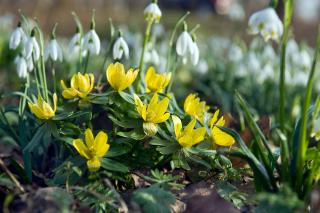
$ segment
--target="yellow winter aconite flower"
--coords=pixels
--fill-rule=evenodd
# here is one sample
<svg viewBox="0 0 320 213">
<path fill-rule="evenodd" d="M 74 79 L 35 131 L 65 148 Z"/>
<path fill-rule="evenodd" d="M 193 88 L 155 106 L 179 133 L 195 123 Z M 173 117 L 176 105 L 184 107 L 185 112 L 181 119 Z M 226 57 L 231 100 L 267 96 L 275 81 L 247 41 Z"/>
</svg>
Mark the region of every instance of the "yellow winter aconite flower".
<svg viewBox="0 0 320 213">
<path fill-rule="evenodd" d="M 162 92 L 168 85 L 171 79 L 171 72 L 162 74 L 157 74 L 154 68 L 155 67 L 149 67 L 146 74 L 145 79 L 146 84 L 147 88 L 147 92 Z"/>
<path fill-rule="evenodd" d="M 92 171 L 96 171 L 100 168 L 101 164 L 100 160 L 99 158 L 103 157 L 107 152 L 111 146 L 107 143 L 108 139 L 108 135 L 104 132 L 100 131 L 94 139 L 94 137 L 91 129 L 87 128 L 85 132 L 85 144 L 82 139 L 74 139 L 73 141 L 73 145 L 78 152 L 81 156 L 87 159 L 87 165 L 89 170 Z"/>
<path fill-rule="evenodd" d="M 131 68 L 126 72 L 123 64 L 117 62 L 114 64 L 110 64 L 107 69 L 106 73 L 108 82 L 113 88 L 119 92 L 124 90 L 130 86 L 133 83 L 137 76 L 139 71 L 137 70 L 138 69 L 134 70 Z"/>
<path fill-rule="evenodd" d="M 196 95 L 198 94 L 191 93 L 193 94 L 189 94 L 185 100 L 184 105 L 184 111 L 189 115 L 195 118 L 201 123 L 203 124 L 204 120 L 204 114 L 209 110 L 209 106 L 207 106 L 205 101 L 200 101 L 200 98 Z"/>
<path fill-rule="evenodd" d="M 211 131 L 211 136 L 214 143 L 220 146 L 230 146 L 234 144 L 235 142 L 234 138 L 230 135 L 226 133 L 214 125 L 223 126 L 225 125 L 225 121 L 223 116 L 221 116 L 218 120 L 219 110 L 216 110 L 214 114 L 209 123 L 209 124 Z"/>
<path fill-rule="evenodd" d="M 62 96 L 67 99 L 72 99 L 77 97 L 84 98 L 90 93 L 93 88 L 94 84 L 94 75 L 90 73 L 91 74 L 84 74 L 84 75 L 79 72 L 78 73 L 73 75 L 71 79 L 70 86 L 70 88 L 67 88 L 67 87 L 63 80 L 61 80 L 61 85 L 63 89 Z"/>
<path fill-rule="evenodd" d="M 156 92 L 151 99 L 149 104 L 144 104 L 136 94 L 134 94 L 134 98 L 137 112 L 138 112 L 144 121 L 143 126 L 146 135 L 151 136 L 155 135 L 157 131 L 157 126 L 156 124 L 164 122 L 170 117 L 170 113 L 166 112 L 169 105 L 169 100 L 168 98 L 164 98 L 160 101 L 158 103 L 158 95 Z"/>
<path fill-rule="evenodd" d="M 185 148 L 190 148 L 196 144 L 201 143 L 199 142 L 203 141 L 206 131 L 207 130 L 203 127 L 199 127 L 201 128 L 194 129 L 196 122 L 196 121 L 194 118 L 182 131 L 182 123 L 179 117 L 173 115 L 172 118 L 173 121 L 175 134 L 176 138 L 180 145 L 184 147 Z"/>
<path fill-rule="evenodd" d="M 37 103 L 28 102 L 28 105 L 33 114 L 35 114 L 36 117 L 40 119 L 46 120 L 50 119 L 55 116 L 55 114 L 57 106 L 57 96 L 54 92 L 53 97 L 53 108 L 46 102 L 45 102 L 40 94 L 39 93 Z"/>
</svg>

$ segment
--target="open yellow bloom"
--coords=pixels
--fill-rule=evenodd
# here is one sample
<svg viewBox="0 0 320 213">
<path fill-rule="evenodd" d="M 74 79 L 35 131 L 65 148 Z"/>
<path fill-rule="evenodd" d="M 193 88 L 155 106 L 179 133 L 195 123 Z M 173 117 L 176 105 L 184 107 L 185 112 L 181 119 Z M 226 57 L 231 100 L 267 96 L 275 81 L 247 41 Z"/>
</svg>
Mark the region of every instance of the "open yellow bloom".
<svg viewBox="0 0 320 213">
<path fill-rule="evenodd" d="M 45 102 L 40 94 L 39 93 L 37 103 L 28 102 L 28 105 L 30 109 L 35 116 L 40 119 L 46 120 L 50 119 L 55 116 L 55 114 L 57 106 L 57 96 L 54 92 L 53 97 L 53 108 L 46 102 Z"/>
<path fill-rule="evenodd" d="M 203 127 L 199 127 L 201 128 L 194 129 L 196 122 L 196 121 L 194 118 L 182 131 L 182 123 L 180 119 L 177 116 L 173 115 L 172 118 L 173 121 L 175 134 L 176 138 L 180 145 L 184 147 L 185 148 L 190 148 L 196 144 L 201 143 L 199 142 L 203 141 L 206 131 L 207 130 Z"/>
<path fill-rule="evenodd" d="M 114 64 L 110 64 L 107 69 L 106 73 L 108 82 L 113 88 L 119 92 L 124 90 L 130 86 L 134 81 L 136 78 L 138 74 L 138 70 L 133 70 L 132 68 L 125 72 L 125 69 L 123 64 L 117 62 Z"/>
<path fill-rule="evenodd" d="M 168 98 L 164 98 L 160 101 L 158 103 L 158 95 L 156 92 L 151 99 L 149 104 L 144 104 L 136 94 L 134 94 L 134 98 L 137 112 L 138 112 L 144 121 L 143 127 L 146 134 L 150 136 L 155 135 L 157 131 L 157 126 L 156 124 L 164 122 L 170 117 L 170 113 L 166 112 L 169 105 L 169 100 Z"/>
<path fill-rule="evenodd" d="M 204 123 L 204 114 L 209 110 L 209 106 L 207 106 L 205 101 L 200 101 L 200 98 L 196 95 L 198 94 L 191 93 L 193 94 L 189 94 L 185 100 L 184 105 L 184 111 L 189 115 L 195 118 L 202 124 Z"/>
<path fill-rule="evenodd" d="M 157 74 L 154 68 L 155 67 L 149 67 L 146 74 L 145 79 L 146 84 L 147 88 L 147 92 L 162 92 L 168 85 L 171 79 L 171 72 L 162 74 Z"/>
<path fill-rule="evenodd" d="M 89 128 L 85 130 L 85 144 L 82 139 L 74 139 L 73 141 L 73 145 L 78 152 L 81 156 L 87 159 L 87 165 L 89 170 L 92 171 L 96 171 L 100 168 L 101 164 L 100 160 L 99 158 L 104 156 L 107 152 L 111 146 L 107 143 L 108 139 L 108 135 L 104 132 L 100 131 L 95 138 L 94 138 L 91 128 L 90 130 Z"/>
<path fill-rule="evenodd" d="M 90 73 L 91 74 L 84 74 L 84 75 L 79 72 L 78 73 L 73 75 L 71 79 L 70 86 L 68 89 L 63 80 L 61 80 L 61 85 L 63 89 L 62 96 L 67 99 L 72 99 L 77 97 L 84 98 L 90 93 L 93 88 L 94 84 L 94 75 Z"/>
<path fill-rule="evenodd" d="M 226 133 L 214 125 L 223 126 L 225 125 L 225 121 L 223 116 L 221 116 L 218 120 L 219 110 L 216 110 L 214 114 L 209 123 L 211 131 L 211 136 L 214 143 L 220 146 L 232 146 L 235 142 L 234 138 L 230 135 Z"/>
</svg>

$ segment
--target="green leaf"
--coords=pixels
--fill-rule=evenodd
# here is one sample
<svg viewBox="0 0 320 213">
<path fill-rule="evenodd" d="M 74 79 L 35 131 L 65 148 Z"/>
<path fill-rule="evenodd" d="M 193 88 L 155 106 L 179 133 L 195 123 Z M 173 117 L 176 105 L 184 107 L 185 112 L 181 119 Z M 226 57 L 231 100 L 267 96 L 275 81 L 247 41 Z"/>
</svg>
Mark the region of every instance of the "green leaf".
<svg viewBox="0 0 320 213">
<path fill-rule="evenodd" d="M 106 155 L 106 157 L 115 157 L 120 156 L 127 153 L 132 150 L 132 145 L 129 143 L 120 143 L 119 145 L 118 140 L 117 142 L 112 144 Z"/>
<path fill-rule="evenodd" d="M 56 115 L 52 120 L 60 121 L 62 120 L 78 118 L 87 118 L 84 120 L 90 120 L 92 117 L 92 113 L 87 111 L 88 112 L 84 111 L 79 111 L 77 112 L 67 112 Z"/>
<path fill-rule="evenodd" d="M 108 158 L 101 158 L 101 166 L 105 169 L 107 170 L 120 172 L 127 173 L 129 172 L 129 168 L 123 164 L 118 162 L 118 161 L 113 160 Z"/>
<path fill-rule="evenodd" d="M 47 124 L 46 123 L 44 124 L 38 128 L 36 132 L 31 140 L 26 146 L 23 150 L 23 152 L 31 152 L 41 143 L 42 139 L 47 132 L 50 132 L 50 129 L 47 128 Z"/>
<path fill-rule="evenodd" d="M 118 93 L 122 99 L 123 99 L 127 102 L 133 105 L 135 105 L 135 103 L 132 95 L 129 94 L 124 92 L 118 92 Z"/>
<path fill-rule="evenodd" d="M 131 130 L 133 131 L 125 132 L 117 132 L 117 135 L 123 137 L 127 138 L 131 138 L 131 139 L 140 141 L 141 140 L 145 138 L 146 137 L 144 133 L 142 131 L 136 130 Z"/>
<path fill-rule="evenodd" d="M 148 213 L 171 213 L 170 206 L 171 205 L 175 203 L 175 199 L 174 195 L 170 192 L 164 190 L 156 185 L 152 185 L 151 187 L 144 189 L 139 189 L 135 191 L 134 191 L 133 195 L 132 200 L 140 206 L 143 210 L 143 212 Z"/>
</svg>

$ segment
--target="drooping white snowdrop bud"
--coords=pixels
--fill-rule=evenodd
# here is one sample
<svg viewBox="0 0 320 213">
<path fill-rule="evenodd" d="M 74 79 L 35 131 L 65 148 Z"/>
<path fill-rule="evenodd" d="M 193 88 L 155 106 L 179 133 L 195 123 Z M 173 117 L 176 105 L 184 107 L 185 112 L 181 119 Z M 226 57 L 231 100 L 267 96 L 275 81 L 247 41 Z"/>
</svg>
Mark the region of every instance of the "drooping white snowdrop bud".
<svg viewBox="0 0 320 213">
<path fill-rule="evenodd" d="M 28 73 L 27 72 L 27 63 L 25 59 L 20 55 L 18 55 L 15 59 L 15 61 L 14 61 L 16 65 L 17 71 L 18 76 L 21 78 L 26 78 Z"/>
<path fill-rule="evenodd" d="M 199 58 L 199 49 L 197 44 L 194 40 L 193 42 L 192 45 L 193 50 L 189 53 L 191 54 L 190 57 L 192 65 L 194 65 L 194 66 L 198 64 Z"/>
<path fill-rule="evenodd" d="M 184 56 L 193 50 L 194 46 L 193 47 L 193 42 L 192 38 L 189 33 L 185 30 L 179 35 L 179 36 L 176 43 L 176 51 L 179 56 Z"/>
<path fill-rule="evenodd" d="M 32 58 L 31 57 L 28 59 L 26 59 L 27 66 L 27 70 L 30 72 L 32 72 L 34 68 L 34 64 Z"/>
<path fill-rule="evenodd" d="M 148 43 L 147 46 L 146 50 L 148 51 L 145 52 L 144 61 L 147 63 L 151 63 L 155 65 L 159 65 L 160 61 L 160 57 L 156 49 L 155 50 L 152 44 L 153 43 Z"/>
<path fill-rule="evenodd" d="M 19 21 L 17 28 L 11 33 L 9 41 L 9 48 L 12 49 L 16 49 L 19 45 L 20 43 L 24 43 L 26 41 L 26 37 L 27 37 L 24 31 L 21 26 L 21 24 Z"/>
<path fill-rule="evenodd" d="M 159 22 L 161 18 L 162 14 L 162 13 L 158 5 L 156 0 L 153 0 L 144 10 L 144 16 L 146 21 L 152 21 Z"/>
<path fill-rule="evenodd" d="M 26 59 L 32 58 L 33 55 L 33 58 L 36 62 L 40 57 L 40 50 L 39 45 L 36 39 L 34 34 L 35 32 L 36 31 L 32 30 L 31 35 L 27 40 L 24 47 L 23 52 L 24 55 Z"/>
<path fill-rule="evenodd" d="M 84 37 L 83 46 L 85 51 L 86 51 L 91 54 L 98 55 L 100 52 L 101 44 L 100 39 L 95 30 L 95 28 L 94 15 L 93 15 L 91 23 L 90 30 Z"/>
<path fill-rule="evenodd" d="M 58 59 L 61 63 L 63 59 L 63 54 L 62 50 L 60 46 L 55 38 L 51 38 L 50 42 L 49 43 L 46 48 L 45 53 L 45 58 L 46 62 L 49 58 L 53 61 L 57 61 Z"/>
<path fill-rule="evenodd" d="M 127 43 L 124 39 L 121 34 L 121 32 L 119 32 L 119 36 L 114 44 L 113 49 L 113 56 L 114 60 L 118 60 L 122 59 L 123 53 L 126 59 L 127 58 L 129 57 L 129 49 Z"/>
<path fill-rule="evenodd" d="M 259 34 L 263 37 L 266 42 L 270 39 L 272 39 L 278 42 L 283 33 L 283 24 L 274 9 L 270 7 L 259 11 L 252 14 L 250 18 L 249 19 L 249 24 L 248 22 L 249 28 L 249 33 L 254 34 Z"/>
<path fill-rule="evenodd" d="M 71 38 L 68 48 L 68 52 L 69 52 L 71 56 L 79 55 L 81 49 L 83 45 L 83 41 L 80 31 L 79 33 L 79 29 L 77 27 L 77 31 L 75 35 Z"/>
</svg>

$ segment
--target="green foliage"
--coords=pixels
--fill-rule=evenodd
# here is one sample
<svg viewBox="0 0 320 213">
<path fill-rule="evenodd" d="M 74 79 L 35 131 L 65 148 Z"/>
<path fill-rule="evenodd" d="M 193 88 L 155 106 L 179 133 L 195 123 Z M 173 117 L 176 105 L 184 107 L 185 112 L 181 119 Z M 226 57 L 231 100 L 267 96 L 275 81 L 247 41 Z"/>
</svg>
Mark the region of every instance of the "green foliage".
<svg viewBox="0 0 320 213">
<path fill-rule="evenodd" d="M 173 194 L 161 188 L 156 184 L 144 189 L 144 188 L 134 191 L 133 195 L 132 200 L 138 204 L 145 213 L 171 213 L 170 206 L 171 205 L 175 203 L 175 198 Z"/>
</svg>

